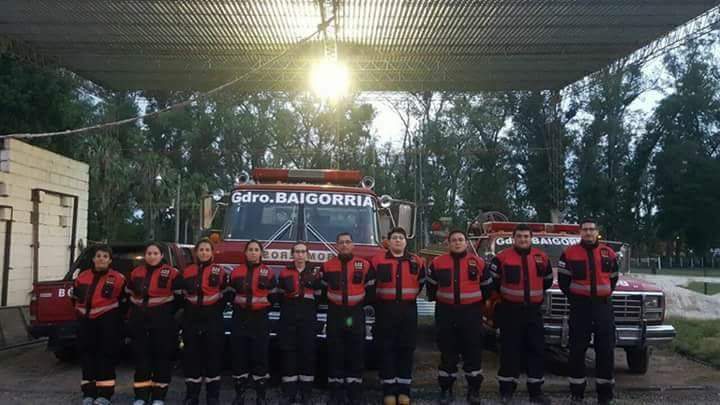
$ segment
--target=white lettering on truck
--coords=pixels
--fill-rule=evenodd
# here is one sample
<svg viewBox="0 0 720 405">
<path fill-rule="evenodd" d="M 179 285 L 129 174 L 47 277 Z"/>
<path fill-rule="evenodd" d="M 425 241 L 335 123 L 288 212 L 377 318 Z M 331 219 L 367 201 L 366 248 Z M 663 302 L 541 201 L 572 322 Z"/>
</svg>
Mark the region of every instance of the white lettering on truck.
<svg viewBox="0 0 720 405">
<path fill-rule="evenodd" d="M 329 206 L 368 207 L 374 207 L 374 197 L 370 195 L 363 195 L 340 193 L 289 192 L 267 192 L 245 191 L 235 191 L 231 196 L 231 202 L 234 204 L 250 204 L 254 203 L 267 204 L 299 204 Z"/>
<path fill-rule="evenodd" d="M 532 239 L 532 245 L 543 245 L 568 246 L 576 244 L 580 242 L 580 237 L 538 237 L 534 236 Z M 513 241 L 512 237 L 506 237 L 502 238 L 497 238 L 494 243 L 499 246 L 512 245 Z"/>
</svg>

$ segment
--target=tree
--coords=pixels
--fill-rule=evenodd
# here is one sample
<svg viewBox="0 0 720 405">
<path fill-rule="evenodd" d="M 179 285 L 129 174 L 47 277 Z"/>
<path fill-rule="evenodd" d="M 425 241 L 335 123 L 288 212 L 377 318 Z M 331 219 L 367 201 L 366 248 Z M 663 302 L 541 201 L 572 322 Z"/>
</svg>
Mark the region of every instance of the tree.
<svg viewBox="0 0 720 405">
<path fill-rule="evenodd" d="M 586 113 L 591 114 L 591 119 L 583 125 L 580 134 L 573 146 L 575 156 L 572 173 L 575 186 L 576 213 L 578 218 L 591 216 L 598 219 L 603 226 L 605 237 L 627 240 L 636 236 L 637 223 L 633 221 L 631 196 L 637 194 L 637 190 L 629 190 L 628 172 L 631 161 L 631 144 L 633 137 L 632 118 L 627 108 L 644 92 L 644 84 L 640 67 L 636 65 L 629 66 L 621 65 L 601 71 L 589 84 L 585 99 L 579 102 L 584 104 Z"/>
<path fill-rule="evenodd" d="M 448 130 L 465 140 L 465 146 L 459 151 L 462 167 L 460 176 L 462 183 L 460 194 L 462 215 L 468 219 L 473 218 L 481 211 L 497 210 L 508 213 L 510 209 L 507 192 L 509 179 L 506 145 L 501 135 L 508 119 L 515 113 L 516 101 L 513 93 L 483 93 L 475 95 L 462 94 L 453 98 L 447 112 Z"/>
<path fill-rule="evenodd" d="M 508 141 L 511 164 L 519 170 L 519 180 L 517 184 L 521 191 L 515 193 L 516 197 L 526 202 L 517 205 L 520 210 L 527 212 L 528 216 L 540 221 L 550 221 L 554 210 L 564 210 L 567 200 L 567 181 L 565 164 L 571 139 L 565 124 L 576 114 L 573 109 L 566 114 L 560 107 L 560 96 L 558 92 L 544 91 L 520 92 L 517 112 L 513 118 L 513 126 Z"/>
<path fill-rule="evenodd" d="M 714 60 L 713 48 L 704 40 L 698 43 L 690 43 L 681 53 L 668 55 L 665 59 L 665 65 L 675 84 L 675 92 L 667 96 L 660 102 L 648 127 L 645 142 L 650 145 L 643 145 L 644 159 L 654 175 L 656 190 L 658 235 L 666 239 L 678 237 L 697 252 L 704 252 L 720 239 L 713 230 L 720 226 L 720 193 L 716 190 L 720 180 L 719 152 L 720 140 L 720 86 L 717 80 L 720 74 Z M 646 152 L 659 149 L 655 155 Z"/>
<path fill-rule="evenodd" d="M 63 130 L 81 127 L 93 118 L 93 102 L 82 93 L 82 81 L 70 72 L 50 66 L 42 66 L 22 62 L 8 54 L 0 53 L 0 125 L 0 134 L 23 132 L 41 132 Z M 71 145 L 64 147 L 56 142 L 53 149 L 64 154 L 69 154 Z M 36 141 L 36 144 L 49 145 L 51 140 Z"/>
<path fill-rule="evenodd" d="M 141 135 L 140 128 L 134 124 L 120 127 L 114 127 L 88 135 L 74 138 L 74 149 L 73 158 L 86 162 L 89 166 L 88 238 L 92 240 L 123 240 L 122 236 L 128 232 L 135 234 L 128 228 L 129 224 L 128 219 L 135 204 L 133 200 L 131 179 L 135 178 L 136 174 L 133 170 L 133 159 L 140 143 Z M 98 105 L 98 121 L 110 121 L 138 114 L 134 94 L 116 93 L 108 96 L 105 102 Z"/>
</svg>

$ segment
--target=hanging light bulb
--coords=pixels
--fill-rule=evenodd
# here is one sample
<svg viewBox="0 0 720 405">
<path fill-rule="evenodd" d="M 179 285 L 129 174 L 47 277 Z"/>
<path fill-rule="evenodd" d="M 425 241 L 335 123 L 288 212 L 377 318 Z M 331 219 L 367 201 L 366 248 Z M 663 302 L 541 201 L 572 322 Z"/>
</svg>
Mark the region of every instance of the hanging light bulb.
<svg viewBox="0 0 720 405">
<path fill-rule="evenodd" d="M 336 100 L 349 92 L 350 79 L 350 75 L 346 66 L 335 59 L 325 57 L 313 65 L 311 70 L 310 85 L 314 93 L 323 99 Z"/>
</svg>

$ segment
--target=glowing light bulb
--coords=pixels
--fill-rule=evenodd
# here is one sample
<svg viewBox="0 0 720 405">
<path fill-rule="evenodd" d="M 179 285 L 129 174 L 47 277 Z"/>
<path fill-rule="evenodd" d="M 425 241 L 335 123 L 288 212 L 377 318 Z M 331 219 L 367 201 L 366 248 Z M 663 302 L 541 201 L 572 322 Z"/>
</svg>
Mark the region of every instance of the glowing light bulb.
<svg viewBox="0 0 720 405">
<path fill-rule="evenodd" d="M 311 70 L 310 83 L 312 89 L 320 98 L 333 100 L 337 99 L 347 94 L 349 90 L 350 80 L 349 71 L 345 65 L 337 61 L 326 58 L 314 65 Z"/>
</svg>

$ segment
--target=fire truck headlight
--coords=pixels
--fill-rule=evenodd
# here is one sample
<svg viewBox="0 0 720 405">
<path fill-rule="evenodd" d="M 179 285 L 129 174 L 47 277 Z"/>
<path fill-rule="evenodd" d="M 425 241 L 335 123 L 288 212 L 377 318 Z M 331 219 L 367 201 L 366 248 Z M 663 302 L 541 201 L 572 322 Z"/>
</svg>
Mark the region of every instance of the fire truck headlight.
<svg viewBox="0 0 720 405">
<path fill-rule="evenodd" d="M 662 321 L 664 317 L 664 300 L 662 295 L 645 295 L 643 298 L 643 302 L 645 317 L 646 320 L 651 322 Z"/>
<path fill-rule="evenodd" d="M 656 310 L 661 309 L 661 297 L 659 296 L 644 296 L 644 305 L 646 310 Z"/>
</svg>

